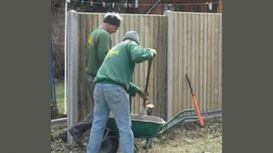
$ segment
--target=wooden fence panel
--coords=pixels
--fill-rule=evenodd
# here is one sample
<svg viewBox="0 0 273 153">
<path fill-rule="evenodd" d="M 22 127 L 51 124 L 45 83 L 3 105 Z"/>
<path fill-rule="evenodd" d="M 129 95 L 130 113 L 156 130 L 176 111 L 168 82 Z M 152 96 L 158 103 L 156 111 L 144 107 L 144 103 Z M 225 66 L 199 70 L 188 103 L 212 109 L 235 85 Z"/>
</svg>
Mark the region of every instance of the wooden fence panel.
<svg viewBox="0 0 273 153">
<path fill-rule="evenodd" d="M 125 33 L 130 30 L 134 30 L 139 32 L 140 38 L 140 44 L 145 47 L 154 48 L 156 49 L 158 53 L 153 62 L 151 71 L 148 91 L 150 94 L 149 98 L 149 102 L 155 104 L 154 115 L 155 115 L 164 117 L 166 112 L 165 108 L 166 100 L 166 79 L 167 75 L 166 70 L 166 53 L 167 49 L 166 40 L 167 37 L 166 16 L 160 15 L 152 15 L 120 14 L 123 19 L 120 26 L 119 30 L 115 33 L 111 35 L 112 41 L 112 46 L 120 42 L 123 38 Z M 104 14 L 100 13 L 79 13 L 80 19 L 80 31 L 81 37 L 79 45 L 81 46 L 79 51 L 81 55 L 80 58 L 79 78 L 83 78 L 79 82 L 79 87 L 80 89 L 79 94 L 82 98 L 80 104 L 86 104 L 84 101 L 88 100 L 87 104 L 91 102 L 84 94 L 86 95 L 86 87 L 85 83 L 83 79 L 84 73 L 83 65 L 85 48 L 86 44 L 86 39 L 89 33 L 100 25 L 102 21 Z M 133 77 L 133 82 L 138 85 L 144 90 L 146 81 L 147 71 L 148 61 L 136 65 L 135 71 Z M 132 98 L 132 113 L 139 113 L 142 109 L 142 104 L 143 100 L 138 96 Z M 80 111 L 84 111 L 83 107 L 82 105 Z M 81 114 L 87 114 L 82 112 Z"/>
<path fill-rule="evenodd" d="M 155 48 L 157 51 L 157 55 L 153 61 L 148 91 L 150 93 L 149 102 L 155 105 L 153 115 L 162 117 L 167 119 L 184 109 L 189 108 L 193 108 L 191 94 L 184 75 L 187 73 L 191 80 L 193 88 L 199 100 L 201 111 L 205 112 L 222 109 L 222 14 L 202 13 L 172 12 L 168 12 L 164 15 L 125 14 L 120 14 L 123 20 L 118 31 L 111 35 L 113 46 L 121 41 L 125 33 L 130 30 L 138 31 L 140 35 L 140 44 L 145 47 Z M 78 99 L 79 121 L 88 113 L 91 108 L 91 100 L 88 94 L 86 83 L 84 76 L 84 62 L 86 42 L 88 34 L 100 25 L 103 19 L 104 13 L 77 13 L 78 19 L 78 39 L 77 43 L 71 42 L 70 47 L 78 48 L 78 53 L 77 60 L 79 61 L 77 71 L 78 75 L 77 79 L 78 85 L 77 97 Z M 136 65 L 135 71 L 133 77 L 133 82 L 138 85 L 144 90 L 147 71 L 148 61 Z M 142 100 L 138 95 L 132 99 L 132 113 L 139 113 L 142 109 Z M 69 38 L 73 38 L 74 33 L 69 33 Z M 70 50 L 71 54 L 75 51 Z M 71 23 L 76 21 L 70 21 Z"/>
<path fill-rule="evenodd" d="M 170 77 L 168 84 L 168 94 L 172 94 L 172 98 L 168 98 L 168 103 L 172 103 L 172 112 L 168 112 L 168 118 L 184 109 L 193 108 L 192 100 L 189 88 L 184 75 L 187 73 L 191 80 L 193 89 L 197 96 L 200 104 L 201 111 L 205 112 L 218 110 L 222 110 L 222 35 L 222 14 L 202 13 L 176 12 L 167 12 L 168 20 L 172 20 L 173 25 L 168 25 L 168 30 L 173 29 L 173 34 L 169 34 L 169 40 L 174 40 L 168 42 L 169 47 L 168 48 L 168 65 L 171 65 L 172 69 L 170 72 L 168 69 L 168 77 Z"/>
</svg>

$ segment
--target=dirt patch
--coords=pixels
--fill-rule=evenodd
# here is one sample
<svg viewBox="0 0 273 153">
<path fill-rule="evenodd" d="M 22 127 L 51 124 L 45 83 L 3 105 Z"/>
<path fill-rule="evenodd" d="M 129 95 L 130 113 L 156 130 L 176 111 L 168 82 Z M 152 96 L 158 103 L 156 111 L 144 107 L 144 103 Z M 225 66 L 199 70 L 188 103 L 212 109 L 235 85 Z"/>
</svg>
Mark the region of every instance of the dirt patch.
<svg viewBox="0 0 273 153">
<path fill-rule="evenodd" d="M 153 147 L 149 149 L 149 153 L 222 153 L 222 118 L 217 117 L 209 120 L 205 120 L 205 127 L 199 127 L 197 123 L 187 123 L 178 125 L 159 136 L 153 139 L 152 146 Z M 79 147 L 77 144 L 69 145 L 60 138 L 65 128 L 59 128 L 57 129 L 51 129 L 51 153 L 85 153 L 85 147 Z M 145 139 L 134 139 L 137 145 L 140 153 L 144 153 L 145 151 L 143 147 L 145 143 Z"/>
</svg>

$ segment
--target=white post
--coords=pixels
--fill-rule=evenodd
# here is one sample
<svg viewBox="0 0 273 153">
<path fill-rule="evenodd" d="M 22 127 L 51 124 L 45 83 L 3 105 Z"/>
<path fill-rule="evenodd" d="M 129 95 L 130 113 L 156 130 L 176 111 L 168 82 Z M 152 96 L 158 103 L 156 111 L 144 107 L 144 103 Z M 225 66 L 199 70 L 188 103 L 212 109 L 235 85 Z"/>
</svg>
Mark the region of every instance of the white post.
<svg viewBox="0 0 273 153">
<path fill-rule="evenodd" d="M 67 3 L 70 3 L 70 0 L 65 0 L 65 18 L 64 33 L 64 61 L 65 59 L 64 63 L 64 67 L 66 71 L 67 63 Z M 67 79 L 67 73 L 65 70 L 64 79 L 64 114 L 67 114 L 67 106 L 66 95 Z"/>
<path fill-rule="evenodd" d="M 77 123 L 78 123 L 78 81 L 79 53 L 79 21 L 77 12 L 76 12 L 72 10 L 68 12 L 68 26 L 67 31 L 68 29 L 67 42 L 67 58 L 66 56 L 67 62 L 66 68 L 65 70 L 67 77 L 66 76 L 67 82 L 66 91 L 67 113 L 67 118 L 68 118 L 67 122 L 67 126 L 68 130 L 70 128 Z M 71 136 L 69 134 L 67 135 L 68 139 L 68 144 L 72 144 L 73 141 Z"/>
<path fill-rule="evenodd" d="M 173 91 L 173 85 L 172 87 L 173 81 L 173 27 L 172 27 L 174 23 L 173 14 L 171 11 L 168 10 L 163 13 L 166 15 L 167 15 L 167 33 L 168 31 L 167 40 L 167 45 L 168 43 L 167 52 L 167 120 L 168 120 L 172 117 L 173 113 L 172 107 L 173 103 L 173 99 L 172 95 Z"/>
</svg>

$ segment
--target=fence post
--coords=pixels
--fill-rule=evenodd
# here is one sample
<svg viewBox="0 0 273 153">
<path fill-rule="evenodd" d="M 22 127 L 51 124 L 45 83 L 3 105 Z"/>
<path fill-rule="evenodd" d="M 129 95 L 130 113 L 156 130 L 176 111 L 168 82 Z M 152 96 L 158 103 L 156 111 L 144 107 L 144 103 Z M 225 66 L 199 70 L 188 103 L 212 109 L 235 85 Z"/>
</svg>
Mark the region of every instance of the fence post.
<svg viewBox="0 0 273 153">
<path fill-rule="evenodd" d="M 172 89 L 173 76 L 173 29 L 172 25 L 174 24 L 174 19 L 172 11 L 168 10 L 163 13 L 166 15 L 167 15 L 167 34 L 168 32 L 167 39 L 167 45 L 168 43 L 167 50 L 167 86 L 167 119 L 168 121 L 171 117 L 173 113 L 172 106 L 173 105 L 172 102 L 173 102 L 172 100 L 173 96 L 172 98 L 173 88 Z"/>
<path fill-rule="evenodd" d="M 65 83 L 66 93 L 67 114 L 68 117 L 67 122 L 67 126 L 68 130 L 70 128 L 77 123 L 78 123 L 78 79 L 79 51 L 79 35 L 78 14 L 74 11 L 69 11 L 68 14 L 68 20 L 67 47 L 67 54 L 65 58 L 65 60 L 67 60 L 65 69 L 66 79 Z M 69 145 L 70 143 L 71 145 L 73 141 L 71 136 L 67 133 L 67 137 Z"/>
</svg>

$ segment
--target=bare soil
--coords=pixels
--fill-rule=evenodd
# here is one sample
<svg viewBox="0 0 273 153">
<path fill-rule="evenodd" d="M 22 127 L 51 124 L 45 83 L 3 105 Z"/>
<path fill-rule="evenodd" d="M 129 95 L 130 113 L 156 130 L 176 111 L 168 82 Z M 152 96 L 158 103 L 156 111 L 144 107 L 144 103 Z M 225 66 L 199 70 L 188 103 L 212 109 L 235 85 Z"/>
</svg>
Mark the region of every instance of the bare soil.
<svg viewBox="0 0 273 153">
<path fill-rule="evenodd" d="M 196 123 L 186 123 L 178 125 L 159 136 L 153 139 L 152 147 L 148 151 L 150 153 L 222 153 L 222 120 L 223 119 L 220 117 L 205 120 L 205 126 L 201 127 Z M 85 147 L 80 147 L 76 144 L 70 145 L 63 141 L 60 137 L 60 133 L 66 130 L 65 128 L 60 128 L 56 129 L 51 129 L 51 153 L 85 153 Z M 145 139 L 134 139 L 137 145 L 140 153 L 143 153 L 147 151 L 143 147 L 145 143 Z"/>
</svg>

